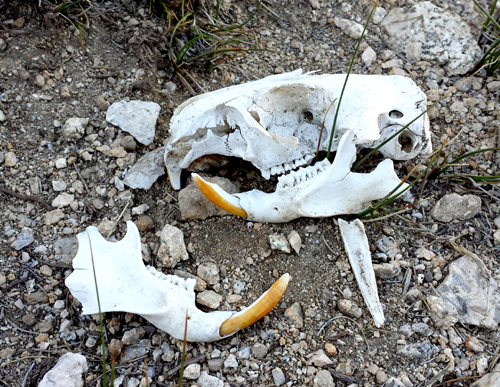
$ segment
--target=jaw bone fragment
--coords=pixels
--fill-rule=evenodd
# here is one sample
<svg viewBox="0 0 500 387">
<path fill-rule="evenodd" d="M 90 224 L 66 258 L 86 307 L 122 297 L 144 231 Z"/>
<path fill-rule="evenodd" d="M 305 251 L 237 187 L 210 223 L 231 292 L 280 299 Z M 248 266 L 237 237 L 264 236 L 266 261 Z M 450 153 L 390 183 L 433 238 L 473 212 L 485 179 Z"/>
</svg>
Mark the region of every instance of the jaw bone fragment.
<svg viewBox="0 0 500 387">
<path fill-rule="evenodd" d="M 338 219 L 342 237 L 348 256 L 352 268 L 359 287 L 368 308 L 374 320 L 375 325 L 378 327 L 382 326 L 385 320 L 384 314 L 379 300 L 377 287 L 374 270 L 372 264 L 368 241 L 363 224 L 358 218 L 352 222 L 347 222 L 342 219 Z"/>
<path fill-rule="evenodd" d="M 250 162 L 261 171 L 262 176 L 267 179 L 272 175 L 281 174 L 307 164 L 313 159 L 318 142 L 323 119 L 325 119 L 320 150 L 327 150 L 336 105 L 330 106 L 340 95 L 345 78 L 343 74 L 314 75 L 298 71 L 266 77 L 260 80 L 215 91 L 191 98 L 177 108 L 170 124 L 170 138 L 165 150 L 165 162 L 173 189 L 180 189 L 180 172 L 201 156 L 213 154 L 238 157 Z M 360 75 L 352 74 L 349 79 L 336 126 L 337 135 L 332 144 L 332 150 L 336 150 L 340 136 L 348 130 L 354 131 L 357 145 L 374 148 L 395 133 L 426 109 L 426 96 L 411 79 L 400 76 Z M 387 157 L 399 160 L 406 160 L 430 151 L 431 147 L 428 116 L 424 115 L 379 150 Z"/>
<path fill-rule="evenodd" d="M 367 207 L 370 201 L 384 197 L 397 187 L 401 183 L 394 170 L 392 160 L 388 159 L 381 162 L 374 171 L 367 173 L 355 173 L 350 170 L 356 154 L 356 147 L 354 143 L 354 132 L 348 131 L 341 137 L 335 159 L 332 164 L 326 159 L 312 166 L 305 167 L 289 174 L 279 177 L 276 191 L 272 193 L 266 193 L 256 190 L 238 194 L 228 194 L 215 184 L 208 183 L 196 174 L 192 175 L 199 189 L 215 204 L 227 211 L 254 221 L 264 221 L 276 223 L 289 221 L 299 217 L 327 217 L 342 214 L 350 214 L 358 212 Z M 405 189 L 406 183 L 400 186 L 399 190 Z"/>
<path fill-rule="evenodd" d="M 106 241 L 95 227 L 91 226 L 84 232 L 77 235 L 79 250 L 73 261 L 74 272 L 66 279 L 66 285 L 74 296 L 82 303 L 84 314 L 94 314 L 99 312 L 93 268 L 94 264 L 102 312 L 119 311 L 138 314 L 179 340 L 184 339 L 185 321 L 187 315 L 187 342 L 208 342 L 222 339 L 251 324 L 267 314 L 277 303 L 285 291 L 289 280 L 289 275 L 285 274 L 266 292 L 249 307 L 239 312 L 227 311 L 203 312 L 195 307 L 194 279 L 185 279 L 172 275 L 166 275 L 149 266 L 145 267 L 142 260 L 140 236 L 135 224 L 129 221 L 127 225 L 127 233 L 121 241 L 114 243 Z"/>
</svg>

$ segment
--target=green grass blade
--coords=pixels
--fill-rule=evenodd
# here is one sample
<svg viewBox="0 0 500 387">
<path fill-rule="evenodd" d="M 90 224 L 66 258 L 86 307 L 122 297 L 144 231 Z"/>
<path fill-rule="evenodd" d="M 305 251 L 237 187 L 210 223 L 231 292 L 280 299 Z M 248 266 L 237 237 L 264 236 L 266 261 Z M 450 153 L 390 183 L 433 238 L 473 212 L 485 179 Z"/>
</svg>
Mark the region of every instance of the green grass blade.
<svg viewBox="0 0 500 387">
<path fill-rule="evenodd" d="M 99 314 L 100 331 L 101 339 L 102 360 L 103 378 L 103 386 L 107 386 L 106 362 L 106 348 L 105 343 L 104 326 L 102 313 L 101 309 L 99 293 L 94 260 L 91 240 L 89 235 L 89 241 L 91 257 L 93 271 L 94 281 L 97 299 Z"/>
</svg>

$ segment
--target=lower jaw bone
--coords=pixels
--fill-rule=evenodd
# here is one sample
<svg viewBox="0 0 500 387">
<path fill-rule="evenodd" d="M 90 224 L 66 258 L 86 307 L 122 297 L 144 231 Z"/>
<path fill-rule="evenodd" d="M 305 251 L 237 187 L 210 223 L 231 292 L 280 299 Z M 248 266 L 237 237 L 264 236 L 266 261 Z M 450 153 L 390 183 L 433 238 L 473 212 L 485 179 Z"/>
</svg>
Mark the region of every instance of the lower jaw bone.
<svg viewBox="0 0 500 387">
<path fill-rule="evenodd" d="M 239 194 L 228 194 L 217 186 L 205 181 L 197 174 L 193 174 L 194 181 L 207 198 L 220 207 L 225 210 L 253 221 L 265 221 L 275 223 L 286 222 L 301 217 L 328 217 L 336 215 L 357 213 L 368 207 L 371 201 L 385 197 L 399 185 L 399 189 L 395 193 L 402 191 L 408 184 L 402 184 L 395 172 L 392 160 L 388 159 L 381 162 L 374 171 L 367 173 L 355 173 L 350 170 L 355 159 L 356 151 L 353 132 L 347 131 L 342 137 L 339 144 L 336 157 L 331 165 L 327 162 L 326 169 L 312 177 L 301 176 L 300 181 L 296 185 L 279 184 L 275 192 L 269 194 L 258 190 L 254 190 Z M 306 168 L 302 171 L 306 175 Z"/>
<path fill-rule="evenodd" d="M 273 308 L 284 293 L 289 281 L 289 275 L 285 274 L 266 292 L 249 307 L 240 312 L 226 311 L 218 311 L 207 313 L 201 311 L 195 306 L 194 279 L 183 279 L 176 276 L 163 274 L 152 267 L 145 267 L 142 260 L 140 236 L 135 224 L 129 221 L 127 225 L 127 233 L 121 241 L 113 243 L 105 240 L 95 227 L 88 227 L 86 231 L 77 235 L 79 250 L 73 261 L 74 272 L 66 279 L 66 285 L 83 306 L 83 314 L 92 314 L 116 311 L 127 312 L 140 315 L 165 332 L 180 340 L 184 338 L 187 318 L 186 340 L 190 342 L 208 342 L 218 340 L 233 334 L 261 318 Z M 96 289 L 99 293 L 99 306 Z"/>
</svg>

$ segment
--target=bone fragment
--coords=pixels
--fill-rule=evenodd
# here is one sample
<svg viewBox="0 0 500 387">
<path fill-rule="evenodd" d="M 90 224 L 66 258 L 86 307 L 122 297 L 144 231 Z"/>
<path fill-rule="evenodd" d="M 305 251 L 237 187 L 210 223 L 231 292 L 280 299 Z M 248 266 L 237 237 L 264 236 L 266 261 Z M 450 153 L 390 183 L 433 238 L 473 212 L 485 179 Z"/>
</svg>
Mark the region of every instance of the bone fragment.
<svg viewBox="0 0 500 387">
<path fill-rule="evenodd" d="M 187 342 L 206 342 L 218 340 L 239 330 L 256 321 L 263 316 L 279 301 L 285 290 L 289 280 L 288 274 L 283 275 L 273 286 L 248 308 L 240 312 L 220 311 L 205 313 L 196 308 L 194 288 L 196 281 L 192 279 L 183 279 L 177 276 L 164 274 L 149 266 L 145 267 L 142 260 L 140 236 L 137 227 L 130 220 L 127 224 L 127 232 L 123 239 L 114 243 L 106 241 L 95 227 L 91 226 L 77 236 L 79 249 L 73 261 L 74 272 L 66 279 L 66 284 L 75 298 L 79 300 L 83 307 L 83 314 L 92 314 L 99 313 L 99 309 L 96 291 L 96 282 L 98 287 L 101 312 L 119 311 L 139 314 L 160 329 L 181 340 L 184 336 L 186 315 L 188 319 Z"/>
<path fill-rule="evenodd" d="M 379 299 L 375 275 L 372 264 L 368 241 L 363 224 L 359 219 L 349 222 L 339 219 L 339 225 L 345 248 L 347 252 L 350 263 L 362 294 L 366 304 L 374 320 L 375 325 L 379 327 L 383 325 L 385 320 L 383 311 Z"/>
</svg>

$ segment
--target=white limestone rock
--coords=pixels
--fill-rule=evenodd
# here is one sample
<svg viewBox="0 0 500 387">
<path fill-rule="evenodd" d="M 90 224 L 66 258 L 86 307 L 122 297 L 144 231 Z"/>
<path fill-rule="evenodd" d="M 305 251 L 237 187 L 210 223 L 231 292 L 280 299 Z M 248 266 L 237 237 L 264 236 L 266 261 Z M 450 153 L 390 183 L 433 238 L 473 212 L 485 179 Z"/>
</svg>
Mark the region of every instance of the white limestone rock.
<svg viewBox="0 0 500 387">
<path fill-rule="evenodd" d="M 141 143 L 145 145 L 151 144 L 154 138 L 156 122 L 160 111 L 160 107 L 157 103 L 133 100 L 129 102 L 121 101 L 113 103 L 108 109 L 106 115 L 106 120 L 116 126 L 129 133 Z"/>
<path fill-rule="evenodd" d="M 481 52 L 476 40 L 472 34 L 469 26 L 459 15 L 439 7 L 428 1 L 424 1 L 416 4 L 409 9 L 401 8 L 393 8 L 384 19 L 381 24 L 389 36 L 387 43 L 392 50 L 405 52 L 410 59 L 416 59 L 414 53 L 416 47 L 421 46 L 421 59 L 437 63 L 443 66 L 449 75 L 457 75 L 464 74 L 473 69 L 480 58 Z"/>
<path fill-rule="evenodd" d="M 46 373 L 42 380 L 37 387 L 82 387 L 84 384 L 82 374 L 88 370 L 86 359 L 83 355 L 74 353 L 66 353 L 60 358 L 55 366 L 50 371 Z"/>
<path fill-rule="evenodd" d="M 142 157 L 139 160 L 129 171 L 125 177 L 123 183 L 133 189 L 149 189 L 156 181 L 160 176 L 164 175 L 166 171 L 163 161 L 164 146 L 153 151 L 147 153 Z"/>
</svg>

